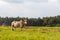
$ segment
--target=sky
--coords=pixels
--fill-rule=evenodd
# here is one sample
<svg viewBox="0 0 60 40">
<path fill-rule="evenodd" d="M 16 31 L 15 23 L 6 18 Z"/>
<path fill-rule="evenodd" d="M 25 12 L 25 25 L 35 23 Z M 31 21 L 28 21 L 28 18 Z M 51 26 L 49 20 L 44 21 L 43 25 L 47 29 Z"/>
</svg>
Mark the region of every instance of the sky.
<svg viewBox="0 0 60 40">
<path fill-rule="evenodd" d="M 47 17 L 51 16 L 55 16 L 60 15 L 60 0 L 0 0 L 0 16 L 3 17 L 7 17 L 5 16 L 12 17 L 18 17 L 16 16 L 23 17 L 30 17 L 28 18 L 32 17 L 34 18 L 41 17 L 45 17 L 49 16 Z"/>
</svg>

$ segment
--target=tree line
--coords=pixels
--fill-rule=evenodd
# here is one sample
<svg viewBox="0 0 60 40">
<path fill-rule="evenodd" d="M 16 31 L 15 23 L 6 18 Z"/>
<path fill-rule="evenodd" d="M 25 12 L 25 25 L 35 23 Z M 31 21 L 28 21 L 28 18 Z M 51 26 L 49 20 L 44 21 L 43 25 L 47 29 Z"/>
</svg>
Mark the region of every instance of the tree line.
<svg viewBox="0 0 60 40">
<path fill-rule="evenodd" d="M 27 24 L 28 22 L 27 26 L 52 26 L 50 27 L 55 26 L 59 26 L 60 28 L 60 15 L 52 17 L 47 17 L 39 18 L 41 17 L 35 18 L 31 18 L 25 17 L 27 18 L 23 17 L 0 17 L 0 27 L 1 25 L 6 26 L 10 26 L 12 21 L 18 21 L 22 19 L 27 19 Z"/>
</svg>

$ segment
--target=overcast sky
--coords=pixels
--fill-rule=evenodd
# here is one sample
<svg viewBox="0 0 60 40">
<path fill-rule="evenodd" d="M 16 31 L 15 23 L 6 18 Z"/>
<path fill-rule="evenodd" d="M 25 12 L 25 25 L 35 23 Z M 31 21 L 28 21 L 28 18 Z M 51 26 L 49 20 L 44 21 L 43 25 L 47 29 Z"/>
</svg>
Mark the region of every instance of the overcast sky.
<svg viewBox="0 0 60 40">
<path fill-rule="evenodd" d="M 60 0 L 0 0 L 0 16 L 3 17 L 7 17 L 5 16 L 12 17 L 18 17 L 16 16 L 25 17 L 35 17 L 33 18 L 37 17 L 41 17 L 50 16 L 55 16 L 60 15 Z"/>
</svg>

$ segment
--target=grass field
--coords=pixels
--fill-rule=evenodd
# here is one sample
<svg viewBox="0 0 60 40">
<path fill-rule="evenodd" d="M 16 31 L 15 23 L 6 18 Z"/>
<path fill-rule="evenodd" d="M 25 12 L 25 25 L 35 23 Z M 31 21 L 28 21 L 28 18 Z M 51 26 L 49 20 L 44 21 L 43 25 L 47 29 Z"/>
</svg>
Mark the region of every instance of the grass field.
<svg viewBox="0 0 60 40">
<path fill-rule="evenodd" d="M 36 27 L 24 28 L 23 31 L 20 31 L 19 27 L 18 29 L 17 27 L 15 31 L 12 31 L 10 27 L 0 27 L 0 40 L 60 40 L 60 28 L 58 27 Z"/>
</svg>

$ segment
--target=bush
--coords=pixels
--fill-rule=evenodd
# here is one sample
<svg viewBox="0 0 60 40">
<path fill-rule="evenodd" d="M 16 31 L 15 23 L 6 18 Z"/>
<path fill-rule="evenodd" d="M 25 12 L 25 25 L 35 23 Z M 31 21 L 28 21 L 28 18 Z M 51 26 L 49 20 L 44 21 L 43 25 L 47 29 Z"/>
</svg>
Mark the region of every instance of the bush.
<svg viewBox="0 0 60 40">
<path fill-rule="evenodd" d="M 56 24 L 57 27 L 60 27 L 60 24 Z"/>
</svg>

